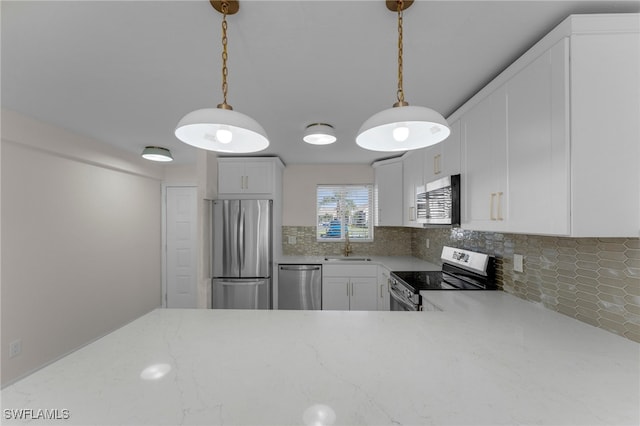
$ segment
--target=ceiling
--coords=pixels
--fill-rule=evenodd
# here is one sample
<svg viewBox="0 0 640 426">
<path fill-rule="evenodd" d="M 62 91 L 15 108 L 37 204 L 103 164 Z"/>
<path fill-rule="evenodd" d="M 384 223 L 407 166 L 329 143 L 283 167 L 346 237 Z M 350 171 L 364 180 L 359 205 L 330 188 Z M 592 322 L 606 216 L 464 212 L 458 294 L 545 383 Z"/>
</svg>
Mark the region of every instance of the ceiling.
<svg viewBox="0 0 640 426">
<path fill-rule="evenodd" d="M 146 145 L 159 145 L 171 149 L 177 164 L 195 163 L 197 149 L 179 142 L 172 133 L 179 119 L 189 111 L 221 104 L 221 17 L 206 0 L 194 1 L 1 1 L 1 105 L 7 108 L 139 154 Z M 397 57 L 397 15 L 387 10 L 382 0 L 338 1 L 241 1 L 239 13 L 229 17 L 229 102 L 235 110 L 253 117 L 265 128 L 272 145 L 256 155 L 279 155 L 285 163 L 366 163 L 395 154 L 363 150 L 354 143 L 359 126 L 371 115 L 392 106 L 396 99 Z M 417 1 L 404 14 L 404 88 L 407 102 L 436 109 L 447 117 L 570 13 L 624 13 L 640 11 L 639 1 Z M 333 124 L 339 141 L 329 146 L 311 146 L 301 141 L 305 126 L 316 121 Z"/>
</svg>

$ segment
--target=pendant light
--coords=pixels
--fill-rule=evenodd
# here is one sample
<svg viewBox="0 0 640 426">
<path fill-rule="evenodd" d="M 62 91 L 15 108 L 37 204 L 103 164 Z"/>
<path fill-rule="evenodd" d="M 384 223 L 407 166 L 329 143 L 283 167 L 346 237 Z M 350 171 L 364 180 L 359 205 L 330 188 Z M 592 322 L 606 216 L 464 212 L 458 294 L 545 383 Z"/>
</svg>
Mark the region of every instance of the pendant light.
<svg viewBox="0 0 640 426">
<path fill-rule="evenodd" d="M 239 2 L 235 0 L 211 0 L 210 2 L 217 11 L 223 14 L 222 27 L 222 82 L 223 102 L 215 108 L 208 108 L 196 110 L 185 115 L 179 122 L 175 130 L 176 137 L 185 143 L 195 147 L 213 151 L 228 153 L 247 153 L 260 151 L 266 149 L 269 145 L 266 133 L 257 121 L 246 115 L 235 111 L 227 102 L 227 77 L 228 73 L 227 64 L 228 55 L 227 48 L 227 15 L 234 15 L 239 9 Z"/>
<path fill-rule="evenodd" d="M 411 106 L 404 100 L 403 81 L 403 10 L 407 8 L 412 4 L 414 0 L 386 0 L 387 9 L 398 13 L 398 73 L 397 102 L 390 108 L 375 114 L 363 123 L 356 138 L 356 143 L 363 148 L 375 151 L 407 151 L 433 145 L 447 138 L 450 134 L 450 130 L 444 117 L 436 111 L 429 108 L 418 106 Z"/>
</svg>

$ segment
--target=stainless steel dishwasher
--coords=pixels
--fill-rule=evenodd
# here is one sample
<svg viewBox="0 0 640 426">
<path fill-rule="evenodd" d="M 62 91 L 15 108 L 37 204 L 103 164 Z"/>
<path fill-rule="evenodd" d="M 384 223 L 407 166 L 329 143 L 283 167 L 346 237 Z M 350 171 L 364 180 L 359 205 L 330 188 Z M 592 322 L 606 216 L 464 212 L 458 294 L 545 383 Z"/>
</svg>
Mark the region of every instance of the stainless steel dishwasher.
<svg viewBox="0 0 640 426">
<path fill-rule="evenodd" d="M 320 310 L 322 307 L 322 266 L 317 264 L 279 264 L 278 287 L 278 309 L 289 310 Z"/>
</svg>

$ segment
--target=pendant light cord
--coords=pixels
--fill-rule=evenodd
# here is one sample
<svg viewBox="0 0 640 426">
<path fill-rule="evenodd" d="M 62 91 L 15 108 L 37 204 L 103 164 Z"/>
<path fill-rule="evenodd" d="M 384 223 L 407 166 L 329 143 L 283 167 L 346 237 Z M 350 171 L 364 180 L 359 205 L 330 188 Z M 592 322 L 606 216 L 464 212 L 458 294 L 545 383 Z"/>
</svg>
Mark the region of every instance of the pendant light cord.
<svg viewBox="0 0 640 426">
<path fill-rule="evenodd" d="M 403 0 L 398 0 L 397 3 L 398 25 L 398 75 L 397 98 L 397 102 L 393 107 L 402 106 L 406 106 L 409 104 L 404 101 L 403 78 L 403 9 L 404 7 Z"/>
<path fill-rule="evenodd" d="M 218 105 L 218 108 L 229 109 L 233 108 L 227 104 L 227 94 L 228 88 L 227 77 L 228 73 L 227 62 L 228 57 L 227 44 L 228 40 L 227 33 L 227 20 L 226 20 L 228 12 L 228 1 L 223 0 L 221 3 L 221 7 L 223 15 L 222 26 L 222 44 L 223 48 L 222 55 L 222 81 L 223 103 Z"/>
</svg>

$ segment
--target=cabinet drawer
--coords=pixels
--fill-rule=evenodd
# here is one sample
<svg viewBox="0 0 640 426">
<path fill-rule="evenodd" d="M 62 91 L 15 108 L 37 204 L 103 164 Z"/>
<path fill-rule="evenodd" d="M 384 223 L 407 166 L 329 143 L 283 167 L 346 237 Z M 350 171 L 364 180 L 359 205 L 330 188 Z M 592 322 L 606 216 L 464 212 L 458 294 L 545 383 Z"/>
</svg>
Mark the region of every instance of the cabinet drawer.
<svg viewBox="0 0 640 426">
<path fill-rule="evenodd" d="M 328 277 L 377 277 L 377 265 L 364 265 L 360 264 L 356 265 L 351 264 L 349 265 L 326 265 L 326 263 L 323 267 L 323 276 Z"/>
</svg>

